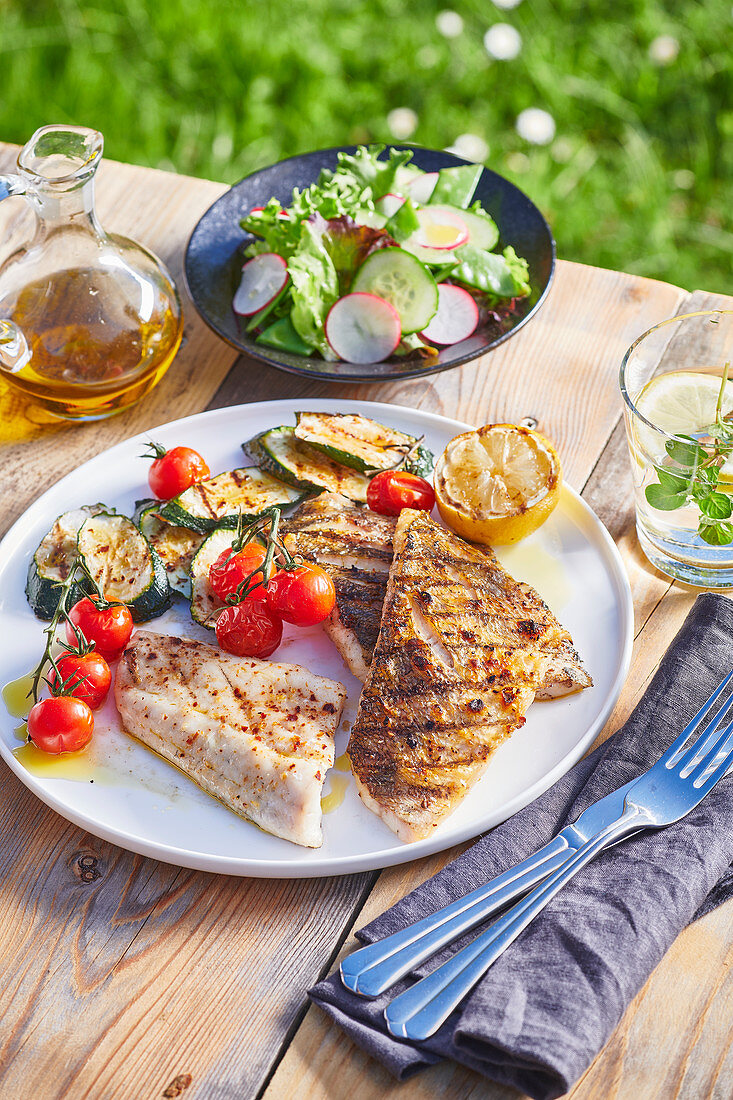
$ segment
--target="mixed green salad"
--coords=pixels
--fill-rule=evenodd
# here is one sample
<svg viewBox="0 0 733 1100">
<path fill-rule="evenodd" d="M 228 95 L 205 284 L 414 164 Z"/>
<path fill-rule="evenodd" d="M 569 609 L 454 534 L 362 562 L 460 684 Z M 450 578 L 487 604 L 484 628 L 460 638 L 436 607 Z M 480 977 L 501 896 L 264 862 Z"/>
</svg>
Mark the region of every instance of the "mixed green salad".
<svg viewBox="0 0 733 1100">
<path fill-rule="evenodd" d="M 493 219 L 473 197 L 482 172 L 481 165 L 463 165 L 426 173 L 411 163 L 412 151 L 390 148 L 382 160 L 383 146 L 359 147 L 353 155 L 339 152 L 336 170 L 322 170 L 318 180 L 303 191 L 296 189 L 286 209 L 275 198 L 241 218 L 241 227 L 256 238 L 248 247 L 232 307 L 256 342 L 304 356 L 318 353 L 325 359 L 371 364 L 393 356 L 436 356 L 437 348 L 464 340 L 501 308 L 529 295 L 528 263 L 509 246 L 498 252 L 499 231 Z"/>
</svg>

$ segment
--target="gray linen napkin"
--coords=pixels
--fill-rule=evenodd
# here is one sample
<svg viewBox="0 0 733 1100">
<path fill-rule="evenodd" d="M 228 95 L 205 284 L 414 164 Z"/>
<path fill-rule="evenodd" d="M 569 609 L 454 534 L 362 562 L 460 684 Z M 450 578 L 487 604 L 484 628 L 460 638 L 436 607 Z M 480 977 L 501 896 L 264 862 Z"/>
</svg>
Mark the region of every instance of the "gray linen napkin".
<svg viewBox="0 0 733 1100">
<path fill-rule="evenodd" d="M 609 1038 L 629 1004 L 683 927 L 733 896 L 733 779 L 727 778 L 687 818 L 660 831 L 640 835 L 605 853 L 580 872 L 494 965 L 472 993 L 430 1040 L 416 1045 L 388 1035 L 381 1014 L 388 999 L 412 983 L 408 978 L 372 1002 L 348 992 L 336 973 L 315 987 L 309 995 L 362 1047 L 401 1079 L 448 1057 L 541 1100 L 562 1096 L 582 1074 Z M 398 930 L 485 882 L 535 851 L 594 801 L 645 771 L 666 749 L 733 665 L 733 601 L 706 593 L 697 600 L 627 724 L 536 801 L 484 837 L 460 857 L 356 935 L 366 944 Z M 425 974 L 456 948 L 450 947 L 415 973 Z"/>
</svg>

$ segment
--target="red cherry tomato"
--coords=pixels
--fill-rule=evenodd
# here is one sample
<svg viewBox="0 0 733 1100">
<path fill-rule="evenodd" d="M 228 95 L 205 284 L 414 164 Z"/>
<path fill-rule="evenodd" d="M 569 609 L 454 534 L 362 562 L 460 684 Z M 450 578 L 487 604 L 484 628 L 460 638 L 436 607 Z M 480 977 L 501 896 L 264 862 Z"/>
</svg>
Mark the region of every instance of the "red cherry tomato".
<svg viewBox="0 0 733 1100">
<path fill-rule="evenodd" d="M 367 503 L 370 509 L 381 515 L 395 516 L 399 514 L 403 508 L 431 511 L 435 502 L 435 492 L 429 482 L 419 476 L 404 472 L 394 471 L 383 471 L 372 477 L 367 490 Z"/>
<path fill-rule="evenodd" d="M 84 700 L 70 696 L 57 696 L 37 702 L 31 709 L 27 721 L 28 734 L 33 743 L 44 752 L 56 754 L 76 751 L 84 747 L 91 739 L 94 727 L 94 721 L 91 709 Z"/>
<path fill-rule="evenodd" d="M 52 667 L 49 678 L 52 688 L 60 690 L 85 702 L 93 711 L 101 706 L 109 690 L 111 682 L 111 673 L 106 660 L 101 654 L 94 650 L 86 654 L 63 654 L 56 662 L 60 678 Z"/>
<path fill-rule="evenodd" d="M 264 562 L 266 551 L 259 543 L 247 543 L 242 550 L 235 554 L 228 550 L 222 552 L 209 569 L 209 579 L 211 586 L 222 601 L 228 596 L 234 593 L 242 582 L 259 566 Z M 260 571 L 252 578 L 252 582 L 261 586 L 263 582 L 263 575 Z"/>
<path fill-rule="evenodd" d="M 189 447 L 181 446 L 165 451 L 153 445 L 159 453 L 152 463 L 148 475 L 149 486 L 157 498 L 168 500 L 185 491 L 195 482 L 208 477 L 210 473 L 209 467 L 199 453 Z"/>
<path fill-rule="evenodd" d="M 327 618 L 333 609 L 336 597 L 334 583 L 328 573 L 316 564 L 305 564 L 288 571 L 283 570 L 270 579 L 267 589 L 267 602 L 272 611 L 286 622 L 303 627 L 317 624 Z"/>
<path fill-rule="evenodd" d="M 255 594 L 238 604 L 226 607 L 219 615 L 216 622 L 216 635 L 220 648 L 234 655 L 263 658 L 268 656 L 279 646 L 282 636 L 282 620 L 270 611 L 266 599 Z"/>
<path fill-rule="evenodd" d="M 95 643 L 95 651 L 100 654 L 108 661 L 118 657 L 129 641 L 133 627 L 132 617 L 126 605 L 119 603 L 101 606 L 90 597 L 84 597 L 74 605 L 68 613 L 68 617 L 82 632 L 87 641 Z M 78 641 L 69 623 L 66 623 L 66 632 L 68 643 L 73 646 Z"/>
</svg>

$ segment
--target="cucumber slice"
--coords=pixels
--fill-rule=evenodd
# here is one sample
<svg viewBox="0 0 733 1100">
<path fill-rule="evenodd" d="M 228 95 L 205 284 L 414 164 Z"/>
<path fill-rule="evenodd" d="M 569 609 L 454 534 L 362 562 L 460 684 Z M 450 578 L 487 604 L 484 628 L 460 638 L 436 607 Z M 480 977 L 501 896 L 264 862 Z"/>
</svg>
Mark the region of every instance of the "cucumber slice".
<svg viewBox="0 0 733 1100">
<path fill-rule="evenodd" d="M 432 466 L 432 455 L 427 449 L 420 446 L 417 438 L 381 424 L 367 417 L 356 414 L 344 414 L 297 412 L 296 437 L 323 452 L 335 461 L 363 472 L 401 468 L 418 473 L 411 464 L 418 462 L 423 470 L 427 463 Z"/>
<path fill-rule="evenodd" d="M 305 494 L 285 485 L 267 473 L 255 467 L 247 467 L 233 470 L 196 483 L 183 493 L 162 505 L 160 515 L 171 524 L 184 526 L 204 534 L 220 526 L 236 527 L 240 513 L 245 522 L 253 520 L 271 505 L 289 505 L 299 502 Z"/>
<path fill-rule="evenodd" d="M 264 469 L 289 485 L 314 493 L 326 491 L 339 493 L 354 501 L 365 502 L 369 480 L 365 475 L 331 460 L 327 456 L 296 437 L 294 427 L 281 426 L 262 433 L 243 445 L 243 449 Z"/>
<path fill-rule="evenodd" d="M 165 567 L 170 589 L 190 599 L 190 582 L 189 571 L 192 558 L 202 543 L 204 535 L 189 528 L 170 524 L 159 516 L 160 500 L 141 502 L 133 518 L 145 537 L 161 559 Z"/>
<path fill-rule="evenodd" d="M 190 567 L 191 599 L 191 615 L 194 621 L 209 629 L 214 629 L 218 614 L 225 606 L 211 587 L 209 580 L 209 569 L 223 551 L 231 547 L 237 532 L 233 530 L 222 528 L 214 531 L 206 537 L 192 559 Z"/>
<path fill-rule="evenodd" d="M 159 615 L 170 606 L 170 593 L 165 566 L 137 526 L 127 517 L 115 514 L 100 514 L 86 520 L 80 528 L 77 538 L 77 551 L 84 564 L 106 599 L 123 602 L 128 606 L 134 622 L 146 621 Z"/>
<path fill-rule="evenodd" d="M 106 506 L 98 504 L 85 506 L 66 512 L 59 516 L 36 550 L 29 566 L 25 591 L 29 603 L 36 617 L 49 621 L 54 615 L 58 605 L 61 584 L 67 577 L 77 555 L 77 539 L 80 528 L 88 518 L 107 511 Z M 67 598 L 67 608 L 71 606 L 85 595 L 92 593 L 94 588 L 85 577 L 73 585 Z"/>
<path fill-rule="evenodd" d="M 387 301 L 395 308 L 400 316 L 402 332 L 406 334 L 419 331 L 426 326 L 437 309 L 438 303 L 437 283 L 427 268 L 410 253 L 400 248 L 385 248 L 372 253 L 361 266 L 352 285 L 352 291 L 370 293 Z"/>
</svg>

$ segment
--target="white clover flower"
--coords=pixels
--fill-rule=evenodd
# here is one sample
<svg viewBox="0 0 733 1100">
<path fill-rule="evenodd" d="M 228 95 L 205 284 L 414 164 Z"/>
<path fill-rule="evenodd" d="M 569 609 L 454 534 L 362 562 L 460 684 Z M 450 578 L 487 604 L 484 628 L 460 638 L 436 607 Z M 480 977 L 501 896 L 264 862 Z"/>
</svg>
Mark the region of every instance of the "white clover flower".
<svg viewBox="0 0 733 1100">
<path fill-rule="evenodd" d="M 516 129 L 519 136 L 529 143 L 539 145 L 547 145 L 555 138 L 556 129 L 555 120 L 549 112 L 539 108 L 528 108 L 521 112 L 516 121 Z"/>
<path fill-rule="evenodd" d="M 418 117 L 415 111 L 408 107 L 399 107 L 390 111 L 387 116 L 387 125 L 393 137 L 402 140 L 409 138 L 416 130 L 418 123 Z"/>
<path fill-rule="evenodd" d="M 566 163 L 570 161 L 574 153 L 574 149 L 573 145 L 569 139 L 564 137 L 559 137 L 554 142 L 552 146 L 551 153 L 554 160 L 558 163 Z"/>
<path fill-rule="evenodd" d="M 457 12 L 450 10 L 442 10 L 436 17 L 436 27 L 440 34 L 447 38 L 452 38 L 457 37 L 462 33 L 464 26 L 464 22 L 462 16 Z"/>
<path fill-rule="evenodd" d="M 494 6 L 502 10 L 508 10 L 516 8 L 522 0 L 493 0 Z"/>
<path fill-rule="evenodd" d="M 516 58 L 522 49 L 522 40 L 518 30 L 509 24 L 503 23 L 497 23 L 488 29 L 484 35 L 483 43 L 487 53 L 492 57 L 498 60 L 510 60 Z"/>
<path fill-rule="evenodd" d="M 485 140 L 480 136 L 475 134 L 468 133 L 459 135 L 451 146 L 446 149 L 446 151 L 470 161 L 478 163 L 486 160 L 489 154 L 489 146 Z"/>
<path fill-rule="evenodd" d="M 651 42 L 648 52 L 650 58 L 656 65 L 668 65 L 675 61 L 678 55 L 680 47 L 679 41 L 673 35 L 660 35 Z"/>
<path fill-rule="evenodd" d="M 694 173 L 688 169 L 678 169 L 673 176 L 673 183 L 678 189 L 689 190 L 693 188 L 696 181 Z"/>
</svg>

